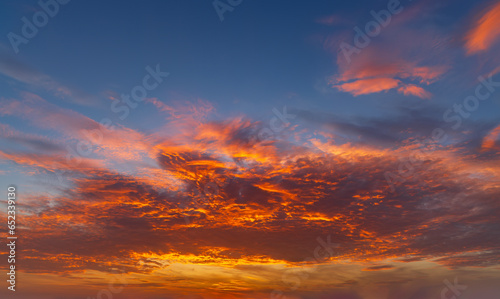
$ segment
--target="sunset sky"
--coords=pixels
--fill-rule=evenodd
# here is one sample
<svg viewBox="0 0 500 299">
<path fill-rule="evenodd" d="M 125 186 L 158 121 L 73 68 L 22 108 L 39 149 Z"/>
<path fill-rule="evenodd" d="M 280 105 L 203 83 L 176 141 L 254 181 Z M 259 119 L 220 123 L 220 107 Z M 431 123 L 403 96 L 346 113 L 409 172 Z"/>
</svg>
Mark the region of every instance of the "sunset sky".
<svg viewBox="0 0 500 299">
<path fill-rule="evenodd" d="M 500 299 L 500 1 L 442 0 L 265 1 L 259 0 L 172 1 L 25 0 L 0 2 L 0 234 L 0 273 L 8 272 L 7 187 L 17 187 L 16 220 L 17 231 L 16 292 L 8 290 L 7 275 L 1 274 L 0 298 L 31 299 L 455 299 Z"/>
</svg>

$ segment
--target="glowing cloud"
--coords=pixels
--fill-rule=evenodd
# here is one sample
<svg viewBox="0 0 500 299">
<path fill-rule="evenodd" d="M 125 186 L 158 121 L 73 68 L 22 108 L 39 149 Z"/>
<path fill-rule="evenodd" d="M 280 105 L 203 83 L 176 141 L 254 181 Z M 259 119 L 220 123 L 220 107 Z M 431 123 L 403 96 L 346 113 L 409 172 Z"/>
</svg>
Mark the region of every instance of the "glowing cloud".
<svg viewBox="0 0 500 299">
<path fill-rule="evenodd" d="M 483 138 L 482 147 L 483 150 L 489 150 L 494 148 L 496 143 L 500 138 L 500 126 L 497 126 L 497 127 L 492 130 L 491 130 L 489 134 Z"/>
<path fill-rule="evenodd" d="M 500 37 L 500 2 L 489 7 L 488 11 L 479 17 L 475 23 L 473 28 L 468 31 L 465 38 L 465 47 L 468 55 L 474 54 L 488 50 Z"/>
<path fill-rule="evenodd" d="M 412 95 L 425 99 L 429 99 L 433 96 L 428 92 L 426 91 L 422 88 L 415 85 L 405 85 L 398 88 L 398 90 L 399 92 L 404 94 L 405 96 Z"/>
</svg>

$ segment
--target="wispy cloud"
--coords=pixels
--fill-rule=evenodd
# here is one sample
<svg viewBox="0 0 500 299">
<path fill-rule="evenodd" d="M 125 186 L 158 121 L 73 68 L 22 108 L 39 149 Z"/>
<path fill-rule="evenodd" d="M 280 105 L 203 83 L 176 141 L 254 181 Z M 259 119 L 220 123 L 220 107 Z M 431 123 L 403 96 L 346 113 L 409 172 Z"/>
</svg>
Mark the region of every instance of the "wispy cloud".
<svg viewBox="0 0 500 299">
<path fill-rule="evenodd" d="M 398 91 L 402 93 L 406 96 L 408 95 L 412 95 L 425 99 L 430 99 L 432 95 L 429 92 L 418 86 L 410 84 L 406 85 L 404 85 L 398 88 Z"/>
<path fill-rule="evenodd" d="M 316 23 L 324 25 L 331 26 L 339 24 L 343 24 L 346 22 L 344 18 L 339 15 L 333 14 L 331 15 L 330 15 L 318 18 L 315 21 Z"/>
<path fill-rule="evenodd" d="M 497 144 L 500 139 L 500 125 L 493 129 L 483 138 L 482 147 L 483 150 L 490 150 L 496 147 L 498 147 L 498 144 Z"/>
<path fill-rule="evenodd" d="M 324 46 L 337 55 L 338 74 L 329 77 L 329 84 L 334 88 L 341 91 L 350 93 L 356 96 L 395 90 L 406 96 L 416 96 L 427 100 L 433 95 L 423 87 L 439 80 L 449 69 L 449 61 L 437 61 L 430 58 L 431 53 L 442 53 L 445 49 L 445 38 L 430 29 L 423 30 L 415 29 L 414 24 L 419 16 L 414 14 L 414 9 L 409 9 L 401 14 L 398 19 L 383 29 L 380 35 L 371 39 L 367 36 L 370 41 L 367 46 L 349 54 L 338 50 L 338 47 Z M 324 43 L 328 43 L 331 39 L 326 39 Z M 356 38 L 359 38 L 359 34 L 355 33 Z M 348 60 L 345 55 L 350 55 Z"/>
<path fill-rule="evenodd" d="M 497 2 L 491 5 L 487 9 L 487 11 L 482 13 L 477 16 L 472 28 L 467 33 L 465 39 L 465 47 L 468 55 L 476 54 L 482 52 L 489 50 L 495 42 L 496 43 L 500 38 L 500 3 Z"/>
<path fill-rule="evenodd" d="M 21 62 L 15 57 L 0 51 L 0 73 L 10 78 L 14 79 L 27 85 L 32 88 L 41 88 L 62 99 L 82 105 L 90 106 L 96 104 L 96 98 L 76 88 L 67 86 L 54 79 L 50 76 L 39 71 Z"/>
</svg>

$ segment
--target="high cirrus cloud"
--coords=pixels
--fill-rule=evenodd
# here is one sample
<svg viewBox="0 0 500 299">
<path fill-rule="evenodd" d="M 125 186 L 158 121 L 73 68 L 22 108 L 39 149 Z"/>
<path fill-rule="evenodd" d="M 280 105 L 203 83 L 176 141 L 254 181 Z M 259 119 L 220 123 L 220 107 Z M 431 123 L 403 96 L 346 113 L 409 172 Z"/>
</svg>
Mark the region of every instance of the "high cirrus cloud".
<svg viewBox="0 0 500 299">
<path fill-rule="evenodd" d="M 467 33 L 465 39 L 465 47 L 468 55 L 476 54 L 487 50 L 500 39 L 500 2 L 498 2 L 488 7 L 488 11 L 479 15 L 473 26 Z"/>
<path fill-rule="evenodd" d="M 26 84 L 31 87 L 41 88 L 50 92 L 60 98 L 68 100 L 71 102 L 83 105 L 92 105 L 96 104 L 96 98 L 76 88 L 65 85 L 48 75 L 43 73 L 28 65 L 22 62 L 8 54 L 0 47 L 0 74 L 1 74 L 22 83 Z"/>
</svg>

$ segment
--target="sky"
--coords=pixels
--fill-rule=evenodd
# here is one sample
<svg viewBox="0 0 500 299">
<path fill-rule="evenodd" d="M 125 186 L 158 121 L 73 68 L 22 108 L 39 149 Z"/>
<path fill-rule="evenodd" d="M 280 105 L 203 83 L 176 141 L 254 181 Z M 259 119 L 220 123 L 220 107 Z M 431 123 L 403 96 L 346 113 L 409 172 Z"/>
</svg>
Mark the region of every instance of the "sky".
<svg viewBox="0 0 500 299">
<path fill-rule="evenodd" d="M 23 0 L 0 2 L 0 233 L 4 236 L 0 250 L 0 272 L 6 273 L 15 266 L 15 288 L 4 273 L 0 297 L 22 299 L 135 299 L 240 299 L 499 299 L 500 289 L 500 55 L 500 1 L 437 0 L 271 1 L 256 0 L 170 1 Z M 10 258 L 8 214 L 15 205 L 15 263 Z M 15 204 L 8 200 L 15 188 Z"/>
</svg>

